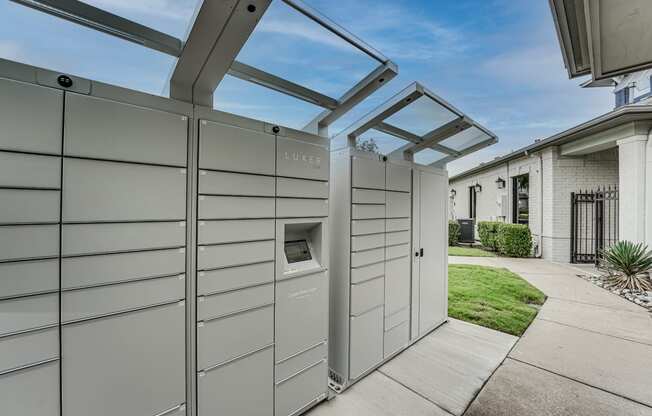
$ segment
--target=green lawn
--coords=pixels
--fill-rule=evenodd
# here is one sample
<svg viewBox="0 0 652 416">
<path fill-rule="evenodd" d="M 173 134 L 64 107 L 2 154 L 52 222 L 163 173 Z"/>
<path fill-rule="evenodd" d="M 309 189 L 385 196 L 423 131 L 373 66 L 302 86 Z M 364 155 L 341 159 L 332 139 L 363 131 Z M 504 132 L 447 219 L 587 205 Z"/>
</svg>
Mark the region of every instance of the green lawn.
<svg viewBox="0 0 652 416">
<path fill-rule="evenodd" d="M 449 265 L 449 316 L 455 318 L 518 336 L 522 335 L 538 312 L 536 305 L 542 305 L 545 300 L 545 295 L 520 277 L 506 269 L 468 265 Z"/>
<path fill-rule="evenodd" d="M 478 248 L 467 247 L 457 246 L 448 246 L 448 254 L 451 256 L 456 256 L 479 257 L 495 257 L 495 254 L 491 252 Z"/>
</svg>

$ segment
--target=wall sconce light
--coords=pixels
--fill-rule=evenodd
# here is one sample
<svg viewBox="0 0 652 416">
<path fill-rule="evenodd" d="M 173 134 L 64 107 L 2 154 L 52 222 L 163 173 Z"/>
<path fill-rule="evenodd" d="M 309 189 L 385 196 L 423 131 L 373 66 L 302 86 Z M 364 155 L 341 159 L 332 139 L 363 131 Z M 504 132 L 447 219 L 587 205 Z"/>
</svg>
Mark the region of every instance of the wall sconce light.
<svg viewBox="0 0 652 416">
<path fill-rule="evenodd" d="M 495 182 L 497 186 L 498 189 L 504 189 L 506 184 L 506 181 L 500 177 L 498 177 L 498 178 Z"/>
<path fill-rule="evenodd" d="M 475 188 L 476 193 L 478 193 L 482 191 L 482 186 L 478 183 L 476 183 Z"/>
<path fill-rule="evenodd" d="M 450 197 L 451 199 L 455 198 L 456 194 L 456 190 L 455 189 L 451 189 L 450 192 Z"/>
</svg>

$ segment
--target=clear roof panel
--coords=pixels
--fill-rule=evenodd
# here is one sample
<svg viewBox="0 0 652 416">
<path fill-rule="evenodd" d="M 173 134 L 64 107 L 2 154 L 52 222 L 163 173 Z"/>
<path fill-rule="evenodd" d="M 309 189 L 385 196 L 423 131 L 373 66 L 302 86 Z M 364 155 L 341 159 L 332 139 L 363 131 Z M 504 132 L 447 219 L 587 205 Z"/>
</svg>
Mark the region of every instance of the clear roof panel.
<svg viewBox="0 0 652 416">
<path fill-rule="evenodd" d="M 457 151 L 461 151 L 489 139 L 491 136 L 486 133 L 477 127 L 473 126 L 458 133 L 439 143 L 442 145 L 453 149 Z"/>
<path fill-rule="evenodd" d="M 153 94 L 160 95 L 167 85 L 168 76 L 176 61 L 173 57 L 80 25 L 9 1 L 2 1 L 0 5 L 0 57 L 6 59 L 87 78 Z"/>
<path fill-rule="evenodd" d="M 380 64 L 375 60 L 329 31 L 279 0 L 274 0 L 266 12 L 236 59 L 239 61 L 337 99 Z"/>
<path fill-rule="evenodd" d="M 448 156 L 449 155 L 434 150 L 429 148 L 428 148 L 414 154 L 414 162 L 424 165 L 428 165 L 438 161 Z"/>
<path fill-rule="evenodd" d="M 195 11 L 201 6 L 202 0 L 84 0 L 85 3 L 151 28 L 183 40 L 187 39 L 187 34 L 192 23 Z"/>
<path fill-rule="evenodd" d="M 439 127 L 459 117 L 456 114 L 429 97 L 424 95 L 402 109 L 385 120 L 385 122 L 417 135 L 422 136 Z"/>
<path fill-rule="evenodd" d="M 373 140 L 378 147 L 378 152 L 381 154 L 386 155 L 410 142 L 400 139 L 388 134 L 384 133 L 374 129 L 371 129 L 366 132 L 357 138 L 358 142 L 369 140 Z"/>
</svg>

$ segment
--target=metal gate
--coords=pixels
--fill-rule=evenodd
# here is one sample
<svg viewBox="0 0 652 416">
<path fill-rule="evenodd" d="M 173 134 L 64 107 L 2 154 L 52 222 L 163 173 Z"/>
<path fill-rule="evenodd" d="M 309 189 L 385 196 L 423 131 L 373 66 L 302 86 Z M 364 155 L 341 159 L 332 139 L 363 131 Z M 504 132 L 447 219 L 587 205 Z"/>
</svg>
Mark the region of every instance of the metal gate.
<svg viewBox="0 0 652 416">
<path fill-rule="evenodd" d="M 619 193 L 617 187 L 604 187 L 596 190 L 575 192 L 571 194 L 571 232 L 570 257 L 572 263 L 597 263 L 600 258 L 602 251 L 618 241 L 619 229 L 618 225 Z"/>
</svg>

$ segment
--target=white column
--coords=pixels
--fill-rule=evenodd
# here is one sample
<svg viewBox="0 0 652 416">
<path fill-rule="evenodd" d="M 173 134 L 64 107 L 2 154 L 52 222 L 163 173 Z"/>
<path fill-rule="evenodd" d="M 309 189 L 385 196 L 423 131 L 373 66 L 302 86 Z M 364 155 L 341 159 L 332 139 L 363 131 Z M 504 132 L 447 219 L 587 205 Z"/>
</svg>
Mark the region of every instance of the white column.
<svg viewBox="0 0 652 416">
<path fill-rule="evenodd" d="M 617 142 L 619 150 L 619 239 L 637 242 L 646 242 L 646 155 L 647 135 L 636 135 Z"/>
</svg>

